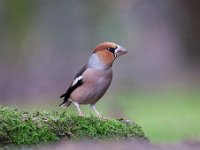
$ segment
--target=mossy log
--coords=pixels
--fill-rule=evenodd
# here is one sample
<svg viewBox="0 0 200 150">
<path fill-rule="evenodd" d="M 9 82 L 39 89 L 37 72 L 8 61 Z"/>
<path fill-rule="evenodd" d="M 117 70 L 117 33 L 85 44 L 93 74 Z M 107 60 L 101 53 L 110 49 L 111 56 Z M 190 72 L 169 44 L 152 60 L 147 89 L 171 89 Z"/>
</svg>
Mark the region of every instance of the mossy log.
<svg viewBox="0 0 200 150">
<path fill-rule="evenodd" d="M 65 112 L 62 113 L 58 112 L 38 112 L 38 111 L 29 113 L 31 112 L 20 111 L 17 109 L 9 107 L 0 106 L 0 146 L 11 145 L 23 145 L 44 144 L 48 143 L 57 142 L 62 139 L 63 140 L 71 140 L 76 141 L 84 139 L 101 140 L 115 140 L 132 139 L 130 138 L 147 140 L 145 135 L 140 126 L 135 123 L 129 121 L 113 119 L 107 119 L 99 118 L 92 116 L 86 117 L 82 117 L 74 115 L 70 115 Z"/>
</svg>

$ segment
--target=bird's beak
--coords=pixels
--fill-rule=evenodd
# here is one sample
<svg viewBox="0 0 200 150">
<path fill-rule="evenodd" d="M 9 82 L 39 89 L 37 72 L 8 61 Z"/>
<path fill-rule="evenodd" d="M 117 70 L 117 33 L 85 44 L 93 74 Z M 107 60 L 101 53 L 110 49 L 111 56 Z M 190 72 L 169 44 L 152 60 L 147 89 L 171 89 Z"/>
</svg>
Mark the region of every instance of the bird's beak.
<svg viewBox="0 0 200 150">
<path fill-rule="evenodd" d="M 116 56 L 120 56 L 127 53 L 127 50 L 124 48 L 118 45 L 118 47 L 115 51 Z"/>
</svg>

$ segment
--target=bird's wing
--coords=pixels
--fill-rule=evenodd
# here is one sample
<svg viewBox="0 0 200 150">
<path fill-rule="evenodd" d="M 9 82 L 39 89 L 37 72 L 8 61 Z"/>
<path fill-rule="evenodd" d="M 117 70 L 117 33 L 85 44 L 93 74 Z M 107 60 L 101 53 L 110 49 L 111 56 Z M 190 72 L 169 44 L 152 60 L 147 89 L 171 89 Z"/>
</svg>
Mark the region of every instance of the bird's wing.
<svg viewBox="0 0 200 150">
<path fill-rule="evenodd" d="M 83 72 L 87 69 L 87 65 L 84 65 L 76 75 L 74 79 L 75 79 L 83 74 Z"/>
<path fill-rule="evenodd" d="M 81 69 L 76 75 L 73 82 L 72 83 L 66 92 L 66 93 L 63 94 L 59 97 L 62 98 L 64 97 L 64 101 L 60 104 L 60 106 L 67 102 L 71 94 L 75 89 L 83 84 L 83 75 L 82 77 L 83 72 L 87 69 L 87 67 L 85 64 Z"/>
</svg>

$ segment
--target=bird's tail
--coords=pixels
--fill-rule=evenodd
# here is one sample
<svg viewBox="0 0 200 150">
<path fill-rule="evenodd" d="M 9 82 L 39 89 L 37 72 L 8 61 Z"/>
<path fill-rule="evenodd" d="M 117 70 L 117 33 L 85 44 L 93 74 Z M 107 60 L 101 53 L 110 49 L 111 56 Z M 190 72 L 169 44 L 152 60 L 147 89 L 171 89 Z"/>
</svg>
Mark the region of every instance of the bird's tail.
<svg viewBox="0 0 200 150">
<path fill-rule="evenodd" d="M 61 95 L 60 98 L 63 98 L 64 96 L 64 98 L 63 102 L 58 106 L 62 107 L 67 107 L 73 102 L 69 100 L 69 95 L 65 93 Z"/>
</svg>

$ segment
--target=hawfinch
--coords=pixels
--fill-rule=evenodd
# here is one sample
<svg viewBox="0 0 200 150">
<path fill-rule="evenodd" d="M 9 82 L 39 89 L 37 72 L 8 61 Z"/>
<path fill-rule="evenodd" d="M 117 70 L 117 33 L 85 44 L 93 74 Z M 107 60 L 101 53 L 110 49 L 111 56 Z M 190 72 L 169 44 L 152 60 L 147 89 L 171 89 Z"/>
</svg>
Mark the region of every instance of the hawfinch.
<svg viewBox="0 0 200 150">
<path fill-rule="evenodd" d="M 80 116 L 84 116 L 81 110 L 80 109 L 79 104 L 90 104 L 90 107 L 94 110 L 98 117 L 101 114 L 96 110 L 95 105 L 100 98 L 104 95 L 108 88 L 112 80 L 112 65 L 114 61 L 117 57 L 126 53 L 128 52 L 122 47 L 114 43 L 110 42 L 104 42 L 95 47 L 87 63 L 80 70 L 76 75 L 73 81 L 66 92 L 60 96 L 60 98 L 64 98 L 64 101 L 59 105 L 62 106 L 68 106 L 72 103 L 75 105 L 78 111 Z"/>
</svg>

